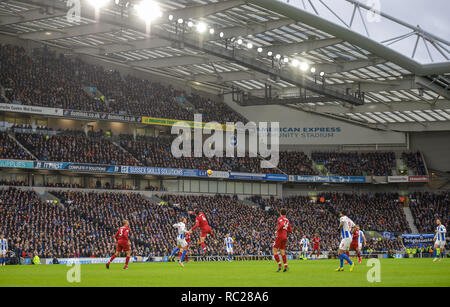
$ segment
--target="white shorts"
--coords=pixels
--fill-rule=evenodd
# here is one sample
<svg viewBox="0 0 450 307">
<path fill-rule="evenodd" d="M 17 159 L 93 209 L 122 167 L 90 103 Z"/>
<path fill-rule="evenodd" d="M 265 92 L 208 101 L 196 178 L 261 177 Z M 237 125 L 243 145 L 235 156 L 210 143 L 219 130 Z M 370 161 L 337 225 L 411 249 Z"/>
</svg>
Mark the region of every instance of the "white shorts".
<svg viewBox="0 0 450 307">
<path fill-rule="evenodd" d="M 227 253 L 233 253 L 233 248 L 228 248 L 226 249 Z"/>
<path fill-rule="evenodd" d="M 350 249 L 351 241 L 352 243 L 352 238 L 344 238 L 346 239 L 342 239 L 340 244 L 339 247 L 340 250 L 347 251 Z"/>
<path fill-rule="evenodd" d="M 7 250 L 0 250 L 0 256 L 6 255 L 7 254 Z"/>
<path fill-rule="evenodd" d="M 362 251 L 362 243 L 358 243 L 358 247 L 359 251 Z"/>
<path fill-rule="evenodd" d="M 188 245 L 185 239 L 178 239 L 177 237 L 177 246 L 183 248 L 184 248 Z"/>
<path fill-rule="evenodd" d="M 308 252 L 308 247 L 303 247 L 302 250 L 302 252 Z"/>
<path fill-rule="evenodd" d="M 435 242 L 435 246 L 438 246 L 440 249 L 445 248 L 446 242 L 447 241 L 438 240 L 436 241 Z"/>
</svg>

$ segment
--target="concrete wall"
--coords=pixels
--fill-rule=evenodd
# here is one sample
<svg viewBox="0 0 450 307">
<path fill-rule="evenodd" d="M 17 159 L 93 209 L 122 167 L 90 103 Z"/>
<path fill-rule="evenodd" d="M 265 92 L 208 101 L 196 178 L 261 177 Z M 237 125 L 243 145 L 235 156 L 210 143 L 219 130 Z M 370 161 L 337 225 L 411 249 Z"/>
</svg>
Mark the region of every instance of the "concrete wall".
<svg viewBox="0 0 450 307">
<path fill-rule="evenodd" d="M 440 132 L 416 132 L 410 134 L 410 144 L 411 150 L 417 151 L 421 151 L 425 158 L 427 165 L 429 169 L 434 169 L 439 171 L 450 172 L 450 131 L 444 131 Z"/>
</svg>

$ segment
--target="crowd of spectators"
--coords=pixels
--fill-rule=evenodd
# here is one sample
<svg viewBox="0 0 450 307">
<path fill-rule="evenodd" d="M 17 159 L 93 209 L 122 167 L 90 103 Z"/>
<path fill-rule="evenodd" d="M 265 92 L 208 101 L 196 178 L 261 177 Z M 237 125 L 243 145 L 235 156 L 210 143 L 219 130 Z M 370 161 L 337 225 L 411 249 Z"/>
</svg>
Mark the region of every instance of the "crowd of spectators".
<svg viewBox="0 0 450 307">
<path fill-rule="evenodd" d="M 49 52 L 42 52 L 38 55 L 29 56 L 22 47 L 7 45 L 0 45 L 0 83 L 5 89 L 5 97 L 12 103 L 87 111 L 136 116 L 144 116 L 194 121 L 194 114 L 197 110 L 202 112 L 205 121 L 213 121 L 224 122 L 229 120 L 246 122 L 246 119 L 224 104 L 193 95 L 189 101 L 200 110 L 191 109 L 177 98 L 187 96 L 184 92 L 177 90 L 172 87 L 142 79 L 129 75 L 123 76 L 117 71 L 110 71 L 101 66 L 88 64 L 77 58 L 73 59 L 62 55 L 57 56 Z M 101 95 L 89 94 L 85 89 L 92 88 L 98 90 Z M 0 103 L 6 103 L 6 99 L 2 99 Z"/>
<path fill-rule="evenodd" d="M 251 201 L 258 205 L 252 206 L 239 200 L 236 196 L 202 196 L 165 194 L 159 197 L 161 202 L 149 199 L 138 193 L 58 191 L 48 191 L 62 202 L 44 202 L 33 191 L 24 191 L 14 188 L 0 189 L 0 224 L 10 242 L 10 246 L 21 255 L 32 255 L 37 254 L 41 257 L 109 257 L 114 250 L 115 246 L 114 235 L 124 219 L 130 220 L 130 239 L 134 255 L 151 256 L 167 256 L 176 245 L 177 230 L 171 226 L 186 216 L 188 230 L 195 224 L 195 216 L 187 212 L 197 208 L 205 213 L 212 228 L 214 236 L 207 239 L 208 255 L 224 255 L 224 238 L 227 233 L 236 239 L 235 255 L 267 255 L 271 253 L 275 232 L 279 209 L 286 208 L 288 217 L 292 225 L 293 233 L 289 235 L 288 251 L 298 251 L 300 238 L 304 235 L 311 239 L 315 235 L 321 236 L 321 247 L 323 251 L 337 250 L 340 241 L 338 228 L 339 224 L 338 212 L 345 211 L 364 230 L 407 232 L 406 218 L 399 213 L 398 204 L 392 201 L 396 195 L 376 194 L 355 195 L 351 194 L 323 194 L 324 201 L 318 201 L 305 196 L 298 196 L 281 199 L 253 197 Z M 401 248 L 401 242 L 384 238 L 380 239 L 368 238 L 368 248 L 380 251 L 388 251 Z M 194 231 L 190 247 L 190 255 L 202 255 L 198 231 Z"/>
<path fill-rule="evenodd" d="M 34 159 L 7 134 L 9 133 L 4 132 L 0 132 L 0 159 L 24 160 L 31 160 Z"/>
<path fill-rule="evenodd" d="M 450 217 L 450 192 L 433 193 L 425 192 L 421 193 L 418 192 L 409 194 L 409 204 L 417 227 L 420 233 L 433 233 L 434 235 L 437 225 L 435 220 L 439 218 L 446 227 L 449 227 Z"/>
<path fill-rule="evenodd" d="M 349 176 L 392 176 L 395 165 L 396 158 L 394 152 L 369 152 L 365 153 L 349 152 L 314 152 L 311 156 L 312 160 L 317 164 L 324 166 L 330 174 L 334 175 Z"/>
<path fill-rule="evenodd" d="M 50 135 L 23 133 L 16 133 L 16 139 L 22 144 L 39 159 L 43 161 L 54 161 L 98 164 L 117 165 L 142 165 L 137 161 L 127 152 L 109 140 L 100 132 L 89 132 L 87 137 L 83 132 L 74 130 L 67 130 L 55 135 Z"/>
<path fill-rule="evenodd" d="M 408 168 L 413 170 L 416 176 L 417 175 L 424 175 L 428 174 L 426 172 L 425 165 L 420 152 L 412 153 L 408 153 L 404 152 L 403 154 L 402 152 L 402 159 L 405 163 Z"/>
</svg>

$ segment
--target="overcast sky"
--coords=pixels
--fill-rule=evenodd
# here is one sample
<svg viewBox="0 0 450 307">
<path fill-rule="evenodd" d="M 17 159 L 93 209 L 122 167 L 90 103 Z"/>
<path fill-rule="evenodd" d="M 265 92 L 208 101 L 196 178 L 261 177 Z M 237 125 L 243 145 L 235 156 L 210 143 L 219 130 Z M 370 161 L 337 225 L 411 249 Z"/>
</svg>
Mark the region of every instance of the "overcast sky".
<svg viewBox="0 0 450 307">
<path fill-rule="evenodd" d="M 450 42 L 450 0 L 380 0 L 381 11 L 410 24 L 414 26 L 420 25 L 424 30 Z M 371 37 L 378 41 L 381 41 L 408 33 L 410 30 L 383 19 L 379 22 L 375 22 L 367 23 Z M 350 21 L 353 10 L 353 6 L 345 0 L 321 0 L 325 3 L 348 23 Z M 418 36 L 412 36 L 407 39 L 391 45 L 392 48 L 406 55 L 411 56 L 417 37 Z M 420 62 L 427 63 L 431 62 L 424 43 L 420 41 L 416 52 L 415 59 Z M 321 16 L 334 21 L 339 21 L 317 0 L 310 0 L 315 6 Z M 445 60 L 434 47 L 428 45 L 432 56 L 435 62 L 441 62 Z M 358 14 L 355 20 L 353 29 L 365 33 L 364 27 Z M 311 12 L 313 11 L 307 0 L 291 0 L 290 3 L 294 3 L 303 7 L 303 3 L 306 3 L 307 10 Z M 372 6 L 375 0 L 359 0 L 359 2 Z M 362 11 L 367 22 L 367 11 Z"/>
</svg>

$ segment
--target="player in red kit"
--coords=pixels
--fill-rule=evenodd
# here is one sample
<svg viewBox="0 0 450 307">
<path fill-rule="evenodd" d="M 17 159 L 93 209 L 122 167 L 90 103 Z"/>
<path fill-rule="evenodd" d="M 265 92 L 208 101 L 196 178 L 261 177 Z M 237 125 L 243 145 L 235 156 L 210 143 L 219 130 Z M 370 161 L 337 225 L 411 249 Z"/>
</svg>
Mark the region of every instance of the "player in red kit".
<svg viewBox="0 0 450 307">
<path fill-rule="evenodd" d="M 206 253 L 206 247 L 205 240 L 208 234 L 212 237 L 214 237 L 212 231 L 211 227 L 210 227 L 206 218 L 205 214 L 198 209 L 197 208 L 194 212 L 196 215 L 196 224 L 192 227 L 188 233 L 191 234 L 193 230 L 194 230 L 198 227 L 201 231 L 200 239 L 203 252 Z M 188 212 L 191 213 L 193 212 Z"/>
<path fill-rule="evenodd" d="M 318 234 L 317 232 L 312 240 L 313 245 L 313 249 L 312 254 L 316 254 L 314 253 L 317 252 L 317 258 L 319 258 L 320 254 L 320 238 Z"/>
<path fill-rule="evenodd" d="M 357 227 L 356 226 L 352 228 L 352 241 L 350 245 L 350 249 L 348 250 L 355 250 L 358 254 L 358 249 L 359 231 L 358 232 Z M 346 252 L 347 256 L 349 256 L 349 251 Z"/>
<path fill-rule="evenodd" d="M 287 233 L 292 233 L 292 229 L 289 221 L 286 217 L 286 209 L 280 209 L 280 216 L 278 219 L 276 234 L 276 238 L 274 244 L 273 251 L 274 257 L 278 264 L 278 269 L 276 272 L 280 271 L 282 267 L 279 255 L 277 254 L 279 250 L 284 264 L 284 268 L 283 272 L 286 272 L 288 268 L 286 254 L 285 252 L 287 243 Z"/>
<path fill-rule="evenodd" d="M 119 256 L 123 250 L 126 254 L 126 260 L 125 264 L 124 269 L 128 269 L 128 265 L 131 253 L 131 249 L 130 246 L 131 244 L 128 237 L 130 230 L 129 226 L 129 222 L 126 220 L 123 221 L 123 226 L 119 228 L 118 232 L 116 233 L 114 237 L 117 241 L 117 244 L 116 253 L 114 254 L 106 265 L 106 268 L 109 269 L 110 264 L 115 258 Z"/>
</svg>

